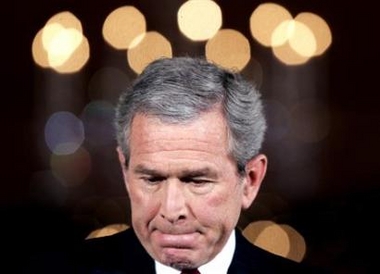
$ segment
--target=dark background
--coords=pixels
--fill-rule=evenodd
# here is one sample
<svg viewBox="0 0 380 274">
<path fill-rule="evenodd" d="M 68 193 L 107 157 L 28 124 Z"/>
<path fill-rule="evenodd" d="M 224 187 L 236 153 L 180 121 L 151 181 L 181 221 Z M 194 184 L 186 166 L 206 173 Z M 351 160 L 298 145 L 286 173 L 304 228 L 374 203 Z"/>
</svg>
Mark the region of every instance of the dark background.
<svg viewBox="0 0 380 274">
<path fill-rule="evenodd" d="M 311 71 L 316 74 L 316 92 L 313 96 L 324 102 L 328 109 L 329 117 L 329 133 L 321 142 L 306 145 L 290 140 L 283 140 L 280 144 L 269 141 L 263 146 L 270 160 L 268 175 L 255 208 L 243 216 L 241 226 L 257 219 L 270 219 L 292 225 L 304 236 L 308 246 L 306 261 L 328 267 L 335 273 L 375 273 L 374 259 L 378 251 L 378 202 L 380 198 L 379 176 L 380 172 L 379 154 L 380 150 L 379 69 L 380 54 L 378 45 L 379 17 L 372 1 L 326 1 L 275 1 L 287 8 L 293 15 L 305 11 L 313 12 L 324 18 L 330 26 L 334 42 L 324 55 L 302 66 L 287 67 L 275 61 L 270 50 L 257 44 L 249 34 L 248 20 L 252 12 L 261 1 L 241 1 L 216 1 L 223 10 L 223 27 L 238 29 L 249 38 L 254 57 L 262 64 L 264 99 L 280 97 L 273 80 L 289 77 L 301 78 Z M 85 185 L 70 192 L 64 201 L 58 203 L 46 193 L 35 193 L 32 185 L 36 179 L 36 172 L 47 168 L 47 148 L 43 148 L 43 125 L 40 113 L 49 114 L 40 90 L 48 77 L 57 77 L 54 72 L 39 68 L 34 64 L 31 54 L 31 45 L 35 35 L 52 15 L 68 9 L 82 21 L 84 32 L 89 40 L 91 48 L 91 59 L 82 72 L 83 87 L 94 72 L 106 63 L 104 55 L 113 56 L 108 62 L 113 65 L 127 68 L 124 53 L 114 51 L 107 46 L 100 35 L 102 24 L 107 14 L 121 5 L 135 5 L 147 18 L 148 30 L 158 30 L 171 39 L 174 55 L 202 55 L 204 43 L 189 43 L 179 32 L 176 23 L 176 12 L 183 1 L 99 1 L 49 0 L 25 1 L 18 0 L 5 6 L 3 11 L 2 44 L 6 48 L 3 52 L 2 72 L 5 81 L 2 90 L 2 164 L 0 202 L 2 211 L 1 227 L 6 230 L 2 235 L 8 251 L 20 256 L 36 250 L 61 247 L 81 239 L 92 230 L 114 222 L 129 222 L 128 205 L 112 145 L 93 153 L 94 167 L 101 167 L 105 156 L 110 162 L 115 164 L 115 181 L 107 182 L 101 172 L 94 168 Z M 301 195 L 292 190 L 313 180 L 313 190 Z M 73 107 L 74 112 L 89 100 L 85 92 L 78 92 L 78 100 Z M 291 155 L 294 147 L 304 156 Z M 305 169 L 302 161 L 308 162 L 309 168 Z M 131 71 L 127 71 L 128 78 L 134 76 Z M 279 202 L 274 197 L 281 197 Z"/>
</svg>

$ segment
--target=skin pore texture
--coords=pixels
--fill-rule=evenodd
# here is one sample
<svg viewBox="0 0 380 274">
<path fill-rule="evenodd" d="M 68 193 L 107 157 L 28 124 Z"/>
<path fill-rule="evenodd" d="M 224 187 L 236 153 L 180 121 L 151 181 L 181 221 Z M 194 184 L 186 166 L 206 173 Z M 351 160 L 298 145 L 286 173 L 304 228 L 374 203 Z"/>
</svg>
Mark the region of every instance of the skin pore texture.
<svg viewBox="0 0 380 274">
<path fill-rule="evenodd" d="M 187 123 L 177 124 L 166 123 L 153 116 L 138 114 L 134 117 L 131 128 L 129 162 L 125 164 L 125 157 L 118 147 L 119 160 L 122 166 L 125 184 L 131 201 L 132 217 L 132 225 L 141 243 L 152 257 L 159 262 L 178 269 L 198 267 L 214 258 L 223 247 L 238 221 L 241 210 L 249 207 L 257 194 L 266 171 L 267 159 L 261 153 L 247 163 L 244 176 L 238 174 L 235 160 L 229 154 L 227 125 L 220 109 L 216 109 L 202 114 L 196 119 Z"/>
</svg>

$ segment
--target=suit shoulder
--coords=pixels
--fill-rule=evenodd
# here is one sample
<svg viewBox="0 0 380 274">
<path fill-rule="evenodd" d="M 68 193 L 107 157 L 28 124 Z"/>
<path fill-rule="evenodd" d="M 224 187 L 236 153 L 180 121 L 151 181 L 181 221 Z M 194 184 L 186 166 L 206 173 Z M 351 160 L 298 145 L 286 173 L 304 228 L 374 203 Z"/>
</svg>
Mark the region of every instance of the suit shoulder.
<svg viewBox="0 0 380 274">
<path fill-rule="evenodd" d="M 233 270 L 239 270 L 237 271 L 230 271 L 229 274 L 236 273 L 257 273 L 255 272 L 264 273 L 283 273 L 287 271 L 294 273 L 306 273 L 310 274 L 317 273 L 328 273 L 304 263 L 300 263 L 275 254 L 263 249 L 251 243 L 242 235 L 240 231 L 237 231 L 236 236 L 236 248 L 231 268 Z"/>
</svg>

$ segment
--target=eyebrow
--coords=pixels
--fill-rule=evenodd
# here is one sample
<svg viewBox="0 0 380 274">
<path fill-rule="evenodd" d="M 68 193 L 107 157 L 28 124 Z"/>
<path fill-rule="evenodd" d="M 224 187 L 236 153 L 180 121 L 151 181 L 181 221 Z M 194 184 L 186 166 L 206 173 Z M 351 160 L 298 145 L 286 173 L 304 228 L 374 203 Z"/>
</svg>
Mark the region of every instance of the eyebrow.
<svg viewBox="0 0 380 274">
<path fill-rule="evenodd" d="M 203 167 L 205 168 L 195 169 L 186 169 L 179 172 L 178 177 L 179 178 L 191 178 L 204 177 L 208 177 L 214 179 L 218 178 L 217 172 L 208 167 Z M 157 170 L 149 168 L 145 166 L 140 164 L 141 165 L 137 165 L 134 169 L 134 172 L 138 174 L 149 175 L 153 177 L 168 177 L 168 174 L 163 173 Z"/>
<path fill-rule="evenodd" d="M 147 167 L 143 165 L 137 165 L 134 169 L 134 173 L 140 174 L 149 175 L 153 177 L 166 177 L 166 176 L 158 171 Z"/>
</svg>

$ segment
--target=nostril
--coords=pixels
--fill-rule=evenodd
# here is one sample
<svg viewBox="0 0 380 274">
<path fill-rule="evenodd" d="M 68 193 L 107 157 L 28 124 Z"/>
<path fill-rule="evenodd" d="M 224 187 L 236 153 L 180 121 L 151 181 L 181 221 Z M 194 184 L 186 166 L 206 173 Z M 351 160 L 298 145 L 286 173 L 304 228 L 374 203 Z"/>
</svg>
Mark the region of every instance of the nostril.
<svg viewBox="0 0 380 274">
<path fill-rule="evenodd" d="M 174 224 L 182 220 L 186 219 L 186 216 L 184 215 L 178 215 L 178 216 L 167 214 L 169 215 L 161 214 L 160 213 L 161 218 L 162 218 L 171 223 Z"/>
</svg>

